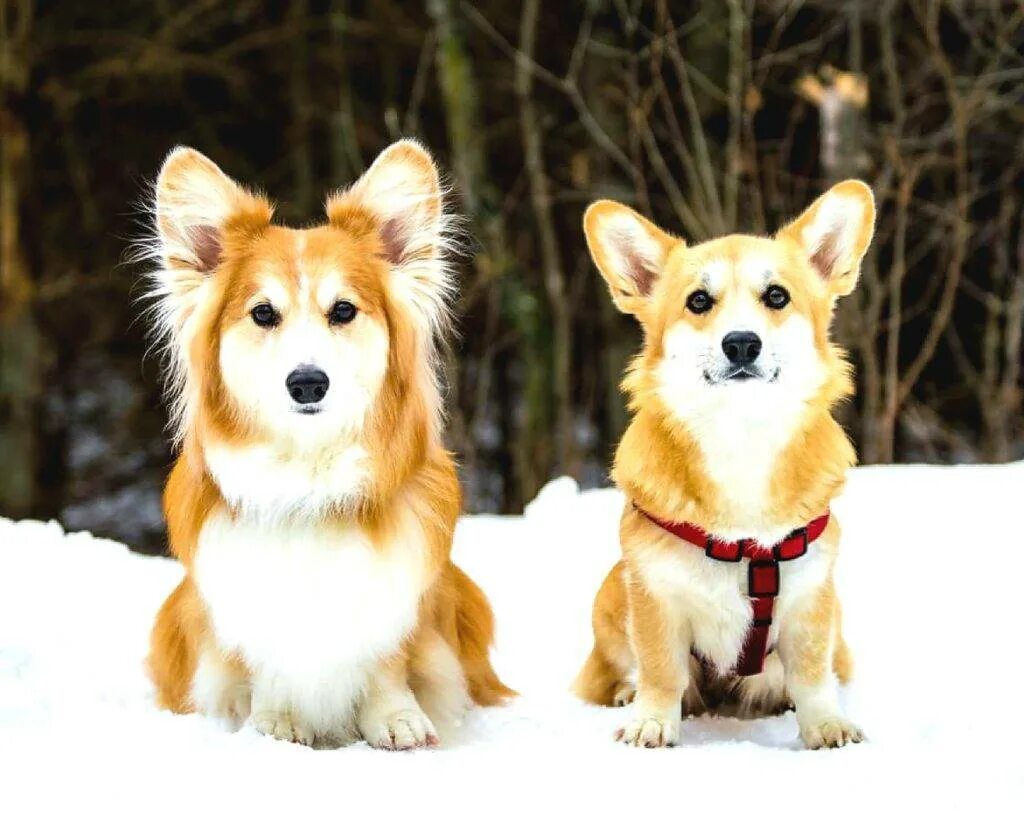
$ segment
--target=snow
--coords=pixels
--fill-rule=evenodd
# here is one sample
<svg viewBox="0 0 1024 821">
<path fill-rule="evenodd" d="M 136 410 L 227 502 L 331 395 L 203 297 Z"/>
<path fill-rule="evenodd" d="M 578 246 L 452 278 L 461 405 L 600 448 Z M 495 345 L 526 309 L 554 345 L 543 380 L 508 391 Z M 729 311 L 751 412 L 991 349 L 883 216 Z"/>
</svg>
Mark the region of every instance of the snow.
<svg viewBox="0 0 1024 821">
<path fill-rule="evenodd" d="M 704 718 L 685 721 L 681 746 L 668 750 L 635 750 L 611 742 L 623 711 L 582 706 L 566 690 L 589 647 L 590 600 L 615 557 L 621 497 L 613 490 L 579 492 L 570 478 L 548 485 L 521 517 L 465 516 L 458 529 L 454 558 L 486 589 L 499 623 L 495 663 L 506 681 L 523 693 L 510 707 L 474 710 L 442 750 L 395 754 L 357 746 L 335 750 L 312 750 L 263 738 L 249 727 L 232 734 L 207 719 L 158 711 L 142 666 L 152 617 L 182 572 L 173 561 L 131 554 L 124 546 L 82 533 L 66 534 L 57 523 L 0 521 L 0 819 L 44 818 L 99 813 L 107 817 L 208 817 L 219 811 L 258 817 L 300 814 L 504 818 L 533 812 L 608 817 L 632 812 L 667 816 L 861 817 L 868 811 L 990 818 L 1024 817 L 1019 686 L 1024 555 L 1021 531 L 1024 464 L 982 467 L 894 467 L 857 469 L 836 508 L 844 529 L 839 583 L 844 599 L 847 635 L 858 661 L 857 678 L 842 696 L 850 714 L 868 733 L 868 742 L 842 750 L 801 750 L 793 715 L 755 721 Z"/>
</svg>

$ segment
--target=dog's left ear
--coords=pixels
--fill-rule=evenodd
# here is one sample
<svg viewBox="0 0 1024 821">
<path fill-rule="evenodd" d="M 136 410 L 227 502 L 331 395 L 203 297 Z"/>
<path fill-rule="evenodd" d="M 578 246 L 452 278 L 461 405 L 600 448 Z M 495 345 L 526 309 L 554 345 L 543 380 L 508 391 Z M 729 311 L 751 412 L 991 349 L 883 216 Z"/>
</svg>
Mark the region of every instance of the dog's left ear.
<svg viewBox="0 0 1024 821">
<path fill-rule="evenodd" d="M 779 232 L 779 238 L 788 238 L 797 244 L 823 280 L 833 297 L 844 296 L 852 292 L 860 275 L 860 264 L 873 236 L 875 216 L 874 198 L 871 189 L 862 181 L 850 179 L 837 184 L 820 197 L 798 218 Z"/>
<path fill-rule="evenodd" d="M 350 188 L 329 197 L 326 207 L 329 221 L 335 226 L 352 228 L 359 220 L 359 214 L 371 213 L 374 218 L 371 228 L 378 236 L 381 257 L 392 267 L 392 286 L 434 327 L 443 319 L 453 283 L 443 254 L 448 241 L 442 191 L 437 168 L 428 152 L 414 140 L 400 140 L 384 150 L 365 173 Z"/>
</svg>

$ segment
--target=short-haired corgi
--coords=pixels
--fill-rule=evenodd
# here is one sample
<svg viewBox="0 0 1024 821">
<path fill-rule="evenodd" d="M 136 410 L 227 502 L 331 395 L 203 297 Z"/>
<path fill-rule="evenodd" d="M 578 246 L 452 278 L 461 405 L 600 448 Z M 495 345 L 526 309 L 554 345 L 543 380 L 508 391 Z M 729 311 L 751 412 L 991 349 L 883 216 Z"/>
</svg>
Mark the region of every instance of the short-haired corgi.
<svg viewBox="0 0 1024 821">
<path fill-rule="evenodd" d="M 438 337 L 446 330 L 453 280 L 445 256 L 450 242 L 437 169 L 425 149 L 404 140 L 386 149 L 355 184 L 327 199 L 325 223 L 301 231 L 273 224 L 271 203 L 233 182 L 209 158 L 180 147 L 167 156 L 156 183 L 153 293 L 158 329 L 167 347 L 172 428 L 181 450 L 165 489 L 164 504 L 171 550 L 184 566 L 186 575 L 156 616 L 149 661 L 159 704 L 178 712 L 194 711 L 252 725 L 263 734 L 305 744 L 337 744 L 361 737 L 376 748 L 403 749 L 437 745 L 436 721 L 454 717 L 468 703 L 495 704 L 511 693 L 491 668 L 492 613 L 482 591 L 448 559 L 461 496 L 453 460 L 442 444 L 442 404 L 438 381 Z"/>
<path fill-rule="evenodd" d="M 862 740 L 862 733 L 840 711 L 836 684 L 851 677 L 851 656 L 842 636 L 834 576 L 840 527 L 829 509 L 855 459 L 854 449 L 830 411 L 853 390 L 849 365 L 828 336 L 835 300 L 853 291 L 873 230 L 875 209 L 871 189 L 857 180 L 839 182 L 773 238 L 733 235 L 690 246 L 621 204 L 599 201 L 587 210 L 583 224 L 591 254 L 619 309 L 636 317 L 644 328 L 644 346 L 629 368 L 623 384 L 633 416 L 616 452 L 612 478 L 626 496 L 620 531 L 622 556 L 597 593 L 593 614 L 594 647 L 575 683 L 575 692 L 585 700 L 603 705 L 633 703 L 631 716 L 616 736 L 627 744 L 657 748 L 678 742 L 682 715 L 710 710 L 744 716 L 779 712 L 794 706 L 801 737 L 808 748 L 835 747 Z"/>
</svg>

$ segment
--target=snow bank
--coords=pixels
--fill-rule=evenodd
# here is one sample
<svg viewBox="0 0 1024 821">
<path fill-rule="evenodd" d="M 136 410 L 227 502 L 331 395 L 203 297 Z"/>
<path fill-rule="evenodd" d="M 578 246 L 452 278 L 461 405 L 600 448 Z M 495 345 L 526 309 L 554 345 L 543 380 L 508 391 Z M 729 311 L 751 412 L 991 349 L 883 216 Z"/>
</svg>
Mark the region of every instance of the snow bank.
<svg viewBox="0 0 1024 821">
<path fill-rule="evenodd" d="M 669 750 L 629 750 L 609 740 L 622 712 L 579 705 L 566 690 L 589 647 L 589 605 L 601 579 L 616 557 L 620 498 L 614 490 L 579 492 L 572 480 L 560 479 L 547 486 L 521 517 L 466 516 L 458 528 L 454 557 L 486 590 L 498 615 L 497 668 L 523 695 L 510 707 L 474 711 L 444 750 L 399 754 L 374 751 L 364 745 L 319 752 L 264 738 L 248 727 L 232 735 L 201 716 L 178 717 L 155 709 L 142 665 L 151 618 L 181 574 L 175 562 L 132 554 L 121 545 L 84 534 L 65 534 L 57 523 L 0 521 L 0 817 L 14 819 L 102 813 L 106 817 L 209 817 L 213 812 L 392 816 L 509 817 L 530 810 L 546 816 L 649 814 L 688 818 L 695 814 L 860 817 L 866 811 L 936 813 L 941 817 L 1022 817 L 1024 795 L 1017 686 L 1021 654 L 1019 602 L 1024 591 L 1023 464 L 995 467 L 859 468 L 835 508 L 845 528 L 839 582 L 845 602 L 847 634 L 858 661 L 857 679 L 843 696 L 849 711 L 868 733 L 868 743 L 836 751 L 802 751 L 792 715 L 750 722 L 704 718 L 684 722 L 681 747 Z"/>
</svg>

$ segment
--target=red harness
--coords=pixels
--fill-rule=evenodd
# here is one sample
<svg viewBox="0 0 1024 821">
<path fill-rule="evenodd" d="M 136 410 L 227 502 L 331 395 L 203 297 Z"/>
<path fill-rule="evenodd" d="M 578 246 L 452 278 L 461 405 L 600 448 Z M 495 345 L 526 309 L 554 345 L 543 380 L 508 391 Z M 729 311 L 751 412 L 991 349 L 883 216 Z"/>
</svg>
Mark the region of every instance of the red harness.
<svg viewBox="0 0 1024 821">
<path fill-rule="evenodd" d="M 795 530 L 777 544 L 767 548 L 748 538 L 733 542 L 718 540 L 696 525 L 662 520 L 638 508 L 650 520 L 678 538 L 702 549 L 709 558 L 719 561 L 736 563 L 748 558 L 748 594 L 751 601 L 753 618 L 733 673 L 742 677 L 761 673 L 768 650 L 768 641 L 774 608 L 774 602 L 780 588 L 779 562 L 796 559 L 806 554 L 809 544 L 818 539 L 827 527 L 830 516 L 828 510 L 805 526 Z"/>
</svg>

